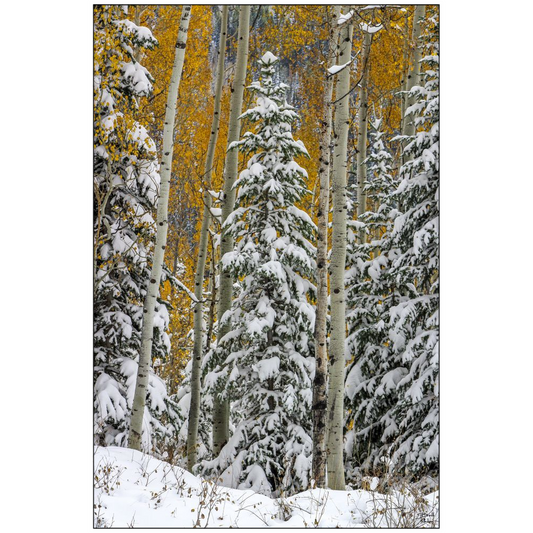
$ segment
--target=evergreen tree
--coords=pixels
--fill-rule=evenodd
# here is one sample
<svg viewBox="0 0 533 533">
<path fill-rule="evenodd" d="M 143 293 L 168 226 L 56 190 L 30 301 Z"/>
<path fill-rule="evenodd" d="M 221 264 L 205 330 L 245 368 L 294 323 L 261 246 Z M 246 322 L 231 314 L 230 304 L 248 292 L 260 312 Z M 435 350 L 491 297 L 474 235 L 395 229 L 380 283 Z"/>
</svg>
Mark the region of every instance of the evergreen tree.
<svg viewBox="0 0 533 533">
<path fill-rule="evenodd" d="M 390 340 L 399 365 L 405 366 L 406 372 L 397 385 L 399 400 L 393 414 L 398 429 L 391 449 L 393 461 L 408 466 L 412 472 L 437 468 L 439 448 L 439 314 L 439 78 L 438 21 L 428 17 L 423 38 L 425 56 L 421 59 L 422 75 L 422 86 L 413 87 L 409 95 L 416 102 L 405 113 L 414 115 L 415 133 L 408 140 L 405 151 L 408 158 L 400 170 L 400 183 L 394 196 L 403 213 L 395 217 L 388 252 L 391 262 L 391 274 L 399 297 L 390 314 Z"/>
<path fill-rule="evenodd" d="M 157 43 L 149 29 L 137 26 L 123 17 L 125 13 L 121 6 L 95 6 L 94 125 L 94 422 L 95 439 L 102 444 L 125 445 L 130 420 L 141 341 L 143 305 L 151 269 L 150 259 L 155 238 L 153 212 L 157 201 L 159 181 L 156 147 L 145 128 L 135 120 L 138 99 L 150 95 L 153 80 L 147 70 L 134 59 L 135 49 L 152 49 Z M 152 436 L 156 433 L 162 438 L 170 436 L 173 430 L 168 421 L 176 416 L 162 380 L 150 371 L 145 425 L 147 449 L 153 449 Z M 154 325 L 154 360 L 166 357 L 171 345 L 166 331 L 169 319 L 166 302 L 157 301 Z"/>
<path fill-rule="evenodd" d="M 430 19 L 426 23 L 425 43 L 426 55 L 422 60 L 422 86 L 414 86 L 409 93 L 409 100 L 415 102 L 405 112 L 414 118 L 416 133 L 399 139 L 406 142 L 405 161 L 400 170 L 399 182 L 388 199 L 383 196 L 378 213 L 367 213 L 365 221 L 384 224 L 385 232 L 373 249 L 356 250 L 352 279 L 353 284 L 348 293 L 352 295 L 351 331 L 351 351 L 355 359 L 347 377 L 346 388 L 351 411 L 347 443 L 348 453 L 355 447 L 357 453 L 354 462 L 357 466 L 375 466 L 381 455 L 389 456 L 395 469 L 406 469 L 417 475 L 435 469 L 438 461 L 438 376 L 439 234 L 438 230 L 439 150 L 438 41 L 438 21 Z"/>
<path fill-rule="evenodd" d="M 353 467 L 370 468 L 376 459 L 387 418 L 383 418 L 395 403 L 395 388 L 390 386 L 391 366 L 387 324 L 389 310 L 392 304 L 392 292 L 388 256 L 382 252 L 392 229 L 392 218 L 396 213 L 392 205 L 391 198 L 396 186 L 392 173 L 392 157 L 385 144 L 380 119 L 374 119 L 371 124 L 369 155 L 365 163 L 367 167 L 367 179 L 364 184 L 368 205 L 374 208 L 363 213 L 358 221 L 349 223 L 347 259 L 348 270 L 346 275 L 347 295 L 347 324 L 348 328 L 347 351 L 351 358 L 345 385 L 347 430 L 345 444 L 348 467 L 347 475 L 351 478 Z M 361 245 L 361 234 L 368 236 Z"/>
<path fill-rule="evenodd" d="M 253 155 L 235 185 L 238 189 L 236 210 L 226 219 L 225 230 L 235 238 L 234 251 L 222 257 L 223 268 L 238 281 L 238 292 L 230 311 L 219 319 L 231 327 L 219 343 L 219 348 L 226 354 L 225 367 L 221 373 L 225 376 L 224 389 L 234 401 L 231 411 L 234 417 L 235 431 L 217 459 L 203 465 L 202 470 L 219 469 L 226 484 L 256 490 L 266 494 L 303 490 L 308 487 L 310 479 L 312 442 L 311 433 L 312 376 L 314 369 L 313 333 L 315 313 L 308 299 L 315 289 L 310 280 L 315 268 L 315 249 L 311 242 L 315 228 L 309 216 L 295 205 L 307 192 L 303 180 L 307 172 L 292 159 L 296 156 L 308 153 L 302 143 L 292 139 L 291 124 L 297 117 L 292 107 L 285 102 L 286 84 L 274 84 L 273 79 L 277 58 L 268 51 L 259 62 L 261 69 L 261 82 L 254 82 L 250 88 L 256 95 L 256 106 L 241 115 L 258 125 L 255 133 L 247 132 L 242 140 L 233 144 L 231 150 L 240 146 Z"/>
</svg>

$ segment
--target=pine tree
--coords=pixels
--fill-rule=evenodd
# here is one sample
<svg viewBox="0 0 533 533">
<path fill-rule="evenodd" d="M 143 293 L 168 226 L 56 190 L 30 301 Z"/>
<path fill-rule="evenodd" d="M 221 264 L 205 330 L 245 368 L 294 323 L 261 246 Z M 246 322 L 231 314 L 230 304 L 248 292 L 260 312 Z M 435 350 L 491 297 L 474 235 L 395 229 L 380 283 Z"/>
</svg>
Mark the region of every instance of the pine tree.
<svg viewBox="0 0 533 533">
<path fill-rule="evenodd" d="M 277 59 L 268 51 L 259 62 L 261 69 L 261 82 L 254 82 L 250 88 L 256 96 L 256 106 L 242 115 L 258 126 L 255 133 L 247 132 L 242 140 L 233 144 L 232 149 L 240 147 L 253 155 L 235 185 L 238 189 L 236 210 L 226 219 L 225 230 L 235 238 L 234 251 L 222 257 L 223 268 L 238 280 L 239 290 L 230 310 L 221 320 L 232 325 L 230 331 L 221 339 L 219 347 L 226 353 L 226 389 L 234 402 L 231 410 L 234 415 L 235 431 L 217 460 L 219 471 L 229 468 L 223 478 L 226 483 L 243 488 L 250 488 L 267 494 L 301 490 L 309 487 L 312 444 L 311 431 L 312 376 L 314 368 L 313 345 L 314 309 L 307 298 L 316 291 L 310 280 L 316 267 L 314 258 L 316 251 L 310 241 L 316 228 L 307 214 L 295 206 L 307 192 L 303 180 L 307 172 L 292 159 L 307 152 L 302 142 L 292 139 L 291 124 L 298 116 L 285 100 L 287 85 L 272 82 Z"/>
<path fill-rule="evenodd" d="M 381 456 L 389 456 L 394 469 L 419 474 L 436 469 L 439 444 L 438 416 L 439 408 L 438 376 L 439 234 L 438 228 L 439 152 L 438 42 L 438 21 L 431 19 L 426 22 L 426 55 L 422 60 L 422 86 L 414 86 L 409 93 L 409 100 L 414 102 L 405 112 L 414 118 L 415 133 L 406 139 L 405 162 L 400 171 L 399 182 L 390 195 L 390 201 L 383 197 L 377 213 L 367 214 L 366 221 L 385 225 L 385 233 L 376 242 L 375 249 L 358 250 L 359 261 L 354 263 L 352 280 L 356 280 L 350 290 L 352 304 L 350 344 L 355 359 L 346 382 L 353 427 L 348 434 L 347 449 L 356 449 L 355 466 L 374 467 Z M 386 178 L 384 188 L 390 182 Z"/>
<path fill-rule="evenodd" d="M 408 141 L 405 152 L 408 158 L 400 170 L 400 183 L 394 196 L 403 212 L 395 217 L 388 253 L 391 260 L 391 275 L 400 299 L 391 310 L 389 336 L 399 364 L 404 365 L 407 371 L 397 385 L 399 401 L 393 413 L 398 430 L 392 446 L 392 461 L 406 465 L 414 472 L 437 468 L 439 449 L 439 243 L 439 75 L 438 20 L 430 17 L 425 23 L 424 48 L 425 56 L 421 59 L 422 85 L 413 87 L 409 94 L 409 100 L 414 99 L 414 103 L 405 113 L 414 116 L 415 132 Z"/>
<path fill-rule="evenodd" d="M 147 28 L 137 26 L 123 17 L 125 13 L 120 6 L 95 6 L 94 123 L 94 422 L 95 438 L 100 444 L 125 446 L 129 427 L 141 341 L 142 311 L 151 269 L 150 259 L 155 239 L 155 226 L 153 215 L 158 193 L 159 181 L 156 147 L 146 130 L 135 118 L 138 99 L 150 95 L 153 80 L 147 70 L 134 59 L 134 49 L 151 49 L 158 43 Z M 153 435 L 168 438 L 173 432 L 173 425 L 168 423 L 177 416 L 167 394 L 163 381 L 150 370 L 145 428 L 147 449 L 154 449 Z M 166 331 L 169 319 L 166 301 L 157 301 L 155 310 L 153 359 L 165 359 L 171 344 Z"/>
<path fill-rule="evenodd" d="M 360 219 L 349 223 L 347 260 L 348 270 L 346 277 L 347 295 L 347 323 L 348 329 L 347 350 L 352 362 L 348 366 L 345 386 L 346 396 L 345 400 L 347 427 L 345 446 L 348 468 L 350 478 L 354 467 L 371 468 L 379 457 L 380 440 L 385 430 L 386 415 L 395 401 L 395 388 L 390 386 L 391 380 L 390 354 L 387 325 L 389 321 L 388 313 L 392 304 L 392 283 L 388 272 L 389 262 L 382 249 L 386 244 L 392 228 L 392 219 L 396 212 L 390 199 L 397 185 L 392 174 L 392 157 L 384 141 L 384 134 L 381 130 L 382 119 L 374 119 L 371 124 L 369 155 L 365 162 L 367 169 L 367 179 L 364 184 L 368 205 L 373 208 L 361 214 Z M 361 242 L 361 234 L 369 236 Z"/>
</svg>

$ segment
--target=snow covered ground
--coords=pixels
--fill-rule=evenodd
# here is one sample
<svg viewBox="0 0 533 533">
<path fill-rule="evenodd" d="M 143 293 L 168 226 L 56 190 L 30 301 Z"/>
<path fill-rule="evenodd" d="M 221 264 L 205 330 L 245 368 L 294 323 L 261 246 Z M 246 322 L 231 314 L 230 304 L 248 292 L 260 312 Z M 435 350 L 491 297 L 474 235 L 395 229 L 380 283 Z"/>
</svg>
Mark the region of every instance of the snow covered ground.
<svg viewBox="0 0 533 533">
<path fill-rule="evenodd" d="M 95 470 L 94 527 L 324 527 L 392 527 L 404 520 L 418 527 L 433 527 L 437 525 L 438 513 L 438 492 L 415 501 L 411 495 L 394 494 L 386 496 L 373 491 L 360 490 L 338 491 L 319 489 L 309 490 L 291 497 L 272 499 L 249 490 L 235 490 L 216 485 L 196 477 L 184 470 L 134 450 L 116 447 L 97 447 L 95 451 L 94 462 Z"/>
</svg>

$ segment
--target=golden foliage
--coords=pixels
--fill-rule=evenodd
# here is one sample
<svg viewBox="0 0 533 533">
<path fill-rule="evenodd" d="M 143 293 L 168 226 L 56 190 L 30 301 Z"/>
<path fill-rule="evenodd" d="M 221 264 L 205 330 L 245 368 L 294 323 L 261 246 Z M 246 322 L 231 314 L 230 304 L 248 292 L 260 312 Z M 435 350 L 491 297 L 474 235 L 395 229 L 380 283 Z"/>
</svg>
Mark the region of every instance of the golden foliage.
<svg viewBox="0 0 533 533">
<path fill-rule="evenodd" d="M 218 42 L 218 6 L 193 5 L 178 101 L 170 200 L 169 204 L 170 222 L 166 262 L 172 271 L 181 262 L 184 267 L 180 280 L 189 287 L 193 286 L 197 252 L 197 241 L 203 208 L 202 197 L 204 167 L 212 120 L 215 59 L 212 42 Z M 308 172 L 308 187 L 311 192 L 302 207 L 316 220 L 315 205 L 318 199 L 317 183 L 319 152 L 319 136 L 326 68 L 327 43 L 332 17 L 332 5 L 263 5 L 252 7 L 247 85 L 258 78 L 257 61 L 267 50 L 280 58 L 280 78 L 289 86 L 288 101 L 296 107 L 300 118 L 294 126 L 294 136 L 304 142 L 311 158 L 298 161 Z M 383 29 L 375 35 L 371 48 L 369 82 L 369 108 L 384 117 L 384 127 L 391 133 L 398 133 L 400 125 L 400 99 L 397 94 L 401 86 L 406 57 L 405 52 L 411 29 L 413 7 L 407 6 L 407 14 L 398 7 L 378 8 L 362 12 L 356 20 L 354 36 L 354 56 L 362 46 L 362 33 L 357 27 L 361 18 L 374 24 L 383 24 Z M 168 5 L 130 7 L 130 19 L 149 27 L 159 42 L 157 49 L 147 52 L 142 61 L 155 80 L 153 94 L 140 103 L 138 114 L 154 140 L 160 153 L 166 100 L 181 12 L 180 6 Z M 171 357 L 163 370 L 170 379 L 170 391 L 175 391 L 191 353 L 192 341 L 188 334 L 192 328 L 191 300 L 185 292 L 167 286 L 163 295 L 172 305 L 170 330 L 171 338 Z M 222 101 L 222 113 L 214 166 L 212 189 L 220 191 L 225 154 L 230 91 L 227 83 Z M 226 77 L 231 82 L 234 66 L 237 35 L 235 14 L 230 8 L 230 28 L 228 34 Z M 355 142 L 357 95 L 355 89 L 352 93 L 352 142 Z M 251 91 L 245 91 L 243 110 L 252 104 Z M 360 73 L 352 71 L 352 85 L 354 89 Z M 245 159 L 241 157 L 239 168 L 243 167 Z M 241 131 L 246 131 L 247 125 L 245 121 Z"/>
<path fill-rule="evenodd" d="M 213 23 L 212 7 L 208 5 L 193 5 L 189 27 L 185 58 L 176 111 L 175 141 L 169 204 L 169 228 L 166 263 L 173 272 L 180 263 L 185 267 L 179 279 L 187 286 L 192 288 L 196 263 L 197 235 L 200 227 L 203 208 L 202 196 L 204 167 L 211 126 L 213 107 L 213 63 L 209 54 Z M 143 63 L 155 78 L 153 96 L 148 99 L 141 111 L 150 121 L 150 132 L 160 152 L 166 101 L 181 13 L 180 6 L 167 5 L 146 7 L 141 17 L 141 23 L 150 26 L 159 43 L 158 49 L 147 53 Z M 173 290 L 168 285 L 162 297 L 171 303 L 170 322 L 171 354 L 162 371 L 169 379 L 169 391 L 174 393 L 183 376 L 183 370 L 190 356 L 192 340 L 189 334 L 193 322 L 190 297 L 183 291 Z M 230 92 L 226 90 L 222 103 L 222 117 L 218 145 L 215 156 L 212 189 L 220 188 L 225 150 L 226 126 Z"/>
</svg>

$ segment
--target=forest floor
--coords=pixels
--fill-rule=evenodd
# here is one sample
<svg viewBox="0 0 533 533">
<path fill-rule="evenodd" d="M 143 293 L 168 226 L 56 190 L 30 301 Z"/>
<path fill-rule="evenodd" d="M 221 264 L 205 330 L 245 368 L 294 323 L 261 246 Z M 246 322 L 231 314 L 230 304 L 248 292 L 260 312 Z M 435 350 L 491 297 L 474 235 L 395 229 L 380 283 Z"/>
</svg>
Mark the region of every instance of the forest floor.
<svg viewBox="0 0 533 533">
<path fill-rule="evenodd" d="M 94 527 L 307 527 L 438 527 L 438 491 L 423 497 L 416 497 L 408 491 L 384 494 L 371 490 L 353 490 L 339 491 L 320 489 L 309 490 L 289 497 L 273 499 L 249 490 L 229 489 L 201 479 L 178 467 L 172 466 L 153 457 L 130 449 L 115 447 L 97 447 L 94 456 L 95 478 L 94 509 Z"/>
</svg>

